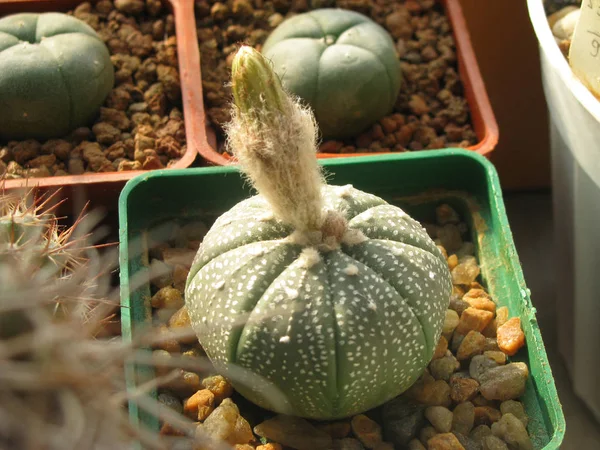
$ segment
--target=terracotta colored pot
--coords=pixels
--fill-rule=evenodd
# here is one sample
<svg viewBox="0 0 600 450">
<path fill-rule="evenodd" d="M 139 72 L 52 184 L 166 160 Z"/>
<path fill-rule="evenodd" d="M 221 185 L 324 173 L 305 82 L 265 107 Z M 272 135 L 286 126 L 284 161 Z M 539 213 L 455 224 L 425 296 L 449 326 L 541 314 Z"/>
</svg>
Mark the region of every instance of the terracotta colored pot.
<svg viewBox="0 0 600 450">
<path fill-rule="evenodd" d="M 467 148 L 489 158 L 498 141 L 499 135 L 498 127 L 477 62 L 459 0 L 439 0 L 443 6 L 451 25 L 457 51 L 458 69 L 464 88 L 465 95 L 471 114 L 471 121 L 478 140 L 476 144 Z M 217 151 L 216 139 L 214 133 L 209 124 L 207 132 L 209 145 L 205 147 L 198 147 L 198 151 L 206 163 L 214 165 L 225 165 L 235 163 L 235 159 L 228 154 L 222 154 Z M 318 158 L 331 158 L 386 154 L 391 152 L 370 152 L 345 154 L 333 153 L 318 153 Z"/>
<path fill-rule="evenodd" d="M 187 168 L 194 162 L 198 153 L 202 154 L 202 149 L 209 147 L 207 140 L 207 131 L 204 127 L 205 119 L 199 71 L 200 64 L 193 12 L 193 2 L 186 0 L 162 0 L 164 6 L 173 13 L 175 22 L 179 70 L 186 141 L 186 151 L 181 159 L 165 170 Z M 77 175 L 5 180 L 2 184 L 6 190 L 37 186 L 41 190 L 52 190 L 61 189 L 60 196 L 67 200 L 63 208 L 68 205 L 73 211 L 72 203 L 77 199 L 89 201 L 91 206 L 102 206 L 108 210 L 116 210 L 118 197 L 122 188 L 128 180 L 147 171 L 118 171 L 113 172 L 91 173 Z M 0 17 L 21 12 L 42 12 L 49 11 L 66 12 L 81 4 L 85 0 L 0 0 Z"/>
</svg>

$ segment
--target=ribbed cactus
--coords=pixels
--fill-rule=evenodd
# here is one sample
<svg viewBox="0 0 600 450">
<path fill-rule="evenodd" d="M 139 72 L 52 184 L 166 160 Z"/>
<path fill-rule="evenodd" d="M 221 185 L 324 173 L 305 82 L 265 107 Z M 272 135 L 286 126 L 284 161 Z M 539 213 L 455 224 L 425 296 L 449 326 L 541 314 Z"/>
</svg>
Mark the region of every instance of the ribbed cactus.
<svg viewBox="0 0 600 450">
<path fill-rule="evenodd" d="M 430 360 L 439 337 L 452 287 L 450 274 L 444 257 L 420 224 L 398 208 L 373 195 L 348 186 L 326 185 L 316 158 L 316 126 L 311 111 L 286 94 L 267 60 L 249 47 L 241 47 L 232 64 L 232 84 L 235 106 L 227 134 L 233 151 L 259 195 L 243 201 L 219 217 L 205 237 L 190 271 L 186 289 L 186 304 L 190 318 L 200 342 L 217 369 L 225 375 L 240 367 L 265 378 L 287 396 L 285 404 L 275 404 L 261 384 L 245 384 L 233 379 L 234 387 L 244 396 L 264 408 L 314 419 L 333 419 L 355 415 L 380 405 L 403 392 L 420 376 Z"/>
</svg>

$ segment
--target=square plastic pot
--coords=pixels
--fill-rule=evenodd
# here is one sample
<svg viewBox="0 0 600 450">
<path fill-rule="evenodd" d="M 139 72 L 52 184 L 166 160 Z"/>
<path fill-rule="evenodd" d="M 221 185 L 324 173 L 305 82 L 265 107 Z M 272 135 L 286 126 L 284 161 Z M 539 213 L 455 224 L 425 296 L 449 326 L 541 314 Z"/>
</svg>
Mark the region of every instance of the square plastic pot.
<svg viewBox="0 0 600 450">
<path fill-rule="evenodd" d="M 490 158 L 492 153 L 498 143 L 499 133 L 498 127 L 477 61 L 461 6 L 459 0 L 437 0 L 442 5 L 449 20 L 455 42 L 458 65 L 458 72 L 464 87 L 464 92 L 470 111 L 472 124 L 478 140 L 476 144 L 467 149 Z M 208 125 L 208 145 L 204 147 L 198 147 L 201 156 L 208 164 L 219 165 L 235 164 L 235 159 L 227 154 L 222 154 L 217 151 L 217 145 L 214 130 Z M 374 156 L 388 154 L 392 152 L 370 152 L 366 153 L 341 154 L 337 153 L 318 153 L 318 158 L 324 159 L 331 158 L 367 156 Z"/>
<path fill-rule="evenodd" d="M 199 149 L 207 146 L 206 139 L 207 134 L 204 128 L 204 112 L 200 88 L 199 69 L 199 60 L 193 11 L 193 2 L 182 0 L 161 0 L 164 6 L 174 15 L 177 43 L 178 60 L 186 138 L 186 151 L 180 160 L 166 170 L 187 168 L 196 160 Z M 75 198 L 86 199 L 91 205 L 102 206 L 108 210 L 116 210 L 118 195 L 126 182 L 145 171 L 117 171 L 76 175 L 23 179 L 15 179 L 5 180 L 2 185 L 7 190 L 36 186 L 41 191 L 53 191 L 60 189 L 65 201 L 61 210 L 66 211 L 78 209 L 72 205 Z M 0 0 L 0 17 L 23 12 L 66 12 L 81 4 L 84 0 Z M 92 4 L 98 0 L 92 0 Z"/>
<path fill-rule="evenodd" d="M 523 401 L 530 420 L 528 427 L 535 449 L 553 450 L 559 448 L 565 433 L 565 420 L 530 297 L 530 293 L 525 283 L 506 214 L 497 172 L 488 160 L 475 152 L 462 149 L 446 149 L 436 151 L 325 160 L 321 162 L 330 175 L 329 182 L 336 185 L 352 184 L 357 188 L 378 195 L 403 208 L 416 219 L 434 221 L 435 206 L 444 201 L 453 205 L 468 223 L 481 269 L 480 282 L 485 285 L 498 304 L 509 308 L 510 315 L 520 317 L 527 344 L 511 360 L 527 362 L 530 372 Z M 208 222 L 251 194 L 248 186 L 235 167 L 211 167 L 180 170 L 151 172 L 132 179 L 122 191 L 119 203 L 120 241 L 120 272 L 122 335 L 128 341 L 151 320 L 149 271 L 146 240 L 149 233 L 153 233 L 165 222 L 203 219 Z M 148 367 L 129 365 L 126 374 L 129 389 L 133 389 L 154 374 Z M 130 407 L 131 421 L 150 427 L 159 427 L 156 418 L 143 412 L 132 402 Z"/>
</svg>

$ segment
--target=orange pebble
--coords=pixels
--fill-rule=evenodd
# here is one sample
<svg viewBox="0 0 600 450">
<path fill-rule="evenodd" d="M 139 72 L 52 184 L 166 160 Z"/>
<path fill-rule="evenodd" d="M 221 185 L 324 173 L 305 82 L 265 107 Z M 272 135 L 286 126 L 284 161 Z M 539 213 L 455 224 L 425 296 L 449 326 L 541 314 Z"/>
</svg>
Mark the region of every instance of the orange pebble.
<svg viewBox="0 0 600 450">
<path fill-rule="evenodd" d="M 448 343 L 447 339 L 443 336 L 441 336 L 439 340 L 433 355 L 432 360 L 442 358 L 446 353 L 448 349 Z"/>
<path fill-rule="evenodd" d="M 260 445 L 256 447 L 256 450 L 282 450 L 282 446 L 280 444 L 276 443 L 268 443 L 264 445 Z"/>
<path fill-rule="evenodd" d="M 199 390 L 188 399 L 184 402 L 184 411 L 189 412 L 197 412 L 201 406 L 207 406 L 212 407 L 214 403 L 215 399 L 214 395 L 209 389 L 203 389 Z"/>
<path fill-rule="evenodd" d="M 467 307 L 461 315 L 460 320 L 455 332 L 462 335 L 466 335 L 470 331 L 474 330 L 475 331 L 482 332 L 494 318 L 494 314 L 491 312 L 470 307 Z"/>
<path fill-rule="evenodd" d="M 525 345 L 525 336 L 521 328 L 521 323 L 520 318 L 514 317 L 510 319 L 497 329 L 497 342 L 500 349 L 502 351 L 509 356 L 516 354 L 519 349 Z"/>
</svg>

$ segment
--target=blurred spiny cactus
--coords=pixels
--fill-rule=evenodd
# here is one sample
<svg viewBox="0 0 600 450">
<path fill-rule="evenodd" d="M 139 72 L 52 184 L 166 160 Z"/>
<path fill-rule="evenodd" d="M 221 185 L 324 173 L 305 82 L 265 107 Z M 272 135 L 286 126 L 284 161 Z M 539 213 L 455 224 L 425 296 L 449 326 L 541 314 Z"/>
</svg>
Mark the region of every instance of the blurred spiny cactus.
<svg viewBox="0 0 600 450">
<path fill-rule="evenodd" d="M 33 190 L 28 190 L 22 194 L 18 192 L 3 193 L 0 198 L 0 297 L 2 301 L 1 307 L 9 307 L 9 302 L 5 299 L 19 294 L 20 306 L 26 307 L 32 299 L 37 305 L 40 299 L 44 299 L 45 305 L 49 312 L 57 318 L 72 314 L 79 314 L 86 321 L 93 306 L 92 296 L 100 294 L 100 269 L 97 265 L 96 248 L 87 244 L 89 228 L 92 224 L 93 216 L 81 216 L 71 227 L 61 226 L 53 211 L 61 203 L 54 201 L 57 194 L 40 196 Z M 24 330 L 28 325 L 29 320 L 24 312 L 16 310 L 0 318 L 0 337 L 10 337 Z"/>
<path fill-rule="evenodd" d="M 122 341 L 120 337 L 105 339 L 98 338 L 99 332 L 118 307 L 118 290 L 110 288 L 110 272 L 116 265 L 117 258 L 111 247 L 100 253 L 94 243 L 102 237 L 96 227 L 100 219 L 97 213 L 81 215 L 71 227 L 61 226 L 53 212 L 58 204 L 53 196 L 36 196 L 34 189 L 23 193 L 5 193 L 0 186 L 0 449 L 28 450 L 105 449 L 130 449 L 135 442 L 143 448 L 170 449 L 182 443 L 191 449 L 192 422 L 163 407 L 149 394 L 160 380 L 152 380 L 133 392 L 127 392 L 123 369 L 127 363 L 146 354 L 143 350 L 148 345 L 142 338 L 133 343 Z M 189 433 L 181 432 L 181 437 L 169 438 L 135 426 L 130 421 L 127 409 L 128 402 L 132 402 L 184 430 L 189 427 Z"/>
</svg>

